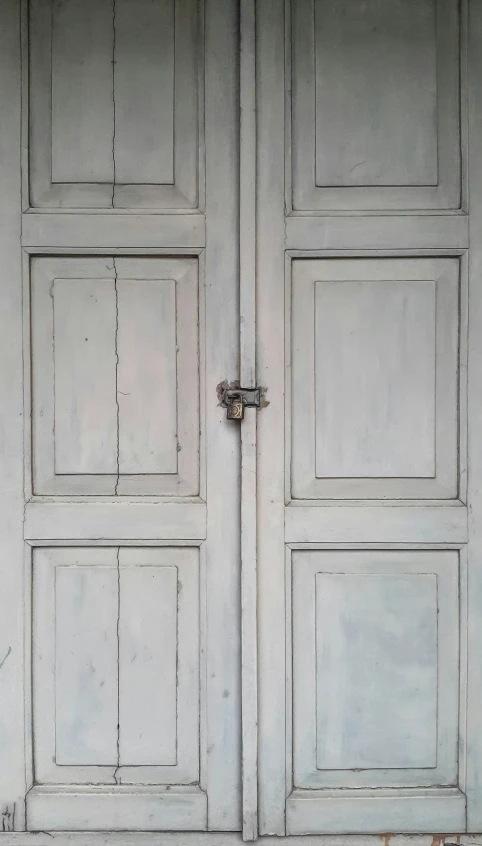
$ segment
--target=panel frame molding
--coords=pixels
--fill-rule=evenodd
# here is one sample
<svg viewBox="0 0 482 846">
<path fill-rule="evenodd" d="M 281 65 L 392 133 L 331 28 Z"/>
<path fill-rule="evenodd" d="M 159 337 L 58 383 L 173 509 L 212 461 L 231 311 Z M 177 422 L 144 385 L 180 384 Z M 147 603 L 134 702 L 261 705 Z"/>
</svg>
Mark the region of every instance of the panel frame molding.
<svg viewBox="0 0 482 846">
<path fill-rule="evenodd" d="M 33 22 L 30 0 L 22 0 L 22 113 L 23 117 L 22 190 L 24 211 L 57 211 L 70 208 L 80 211 L 111 210 L 111 214 L 129 210 L 154 212 L 158 214 L 203 212 L 205 204 L 204 74 L 204 0 L 175 0 L 175 23 L 174 30 L 176 40 L 181 29 L 178 19 L 190 24 L 195 17 L 197 24 L 197 33 L 189 30 L 183 33 L 187 45 L 196 43 L 196 50 L 187 50 L 187 54 L 193 57 L 193 78 L 195 82 L 195 107 L 196 131 L 188 139 L 186 148 L 186 133 L 176 98 L 182 85 L 175 78 L 183 76 L 178 71 L 184 67 L 185 62 L 176 69 L 176 62 L 182 61 L 180 49 L 174 49 L 174 125 L 173 129 L 174 157 L 174 183 L 162 185 L 103 183 L 51 183 L 51 148 L 46 146 L 52 134 L 51 119 L 51 61 L 42 56 L 32 59 L 29 34 L 34 25 L 39 38 L 43 35 L 51 44 L 51 16 L 48 11 L 49 0 L 34 4 L 37 19 Z M 49 93 L 47 109 L 41 100 L 37 105 L 29 87 L 34 66 L 37 71 L 36 77 Z M 179 164 L 187 153 L 187 167 L 180 168 Z M 34 167 L 39 168 L 39 176 L 33 177 Z M 41 138 L 39 144 L 34 143 L 37 137 Z M 196 8 L 196 15 L 192 15 L 192 8 Z M 45 10 L 42 21 L 43 6 Z"/>
<path fill-rule="evenodd" d="M 467 14 L 465 1 L 448 9 L 442 0 L 436 0 L 438 20 L 447 15 L 446 33 L 436 32 L 438 57 L 440 50 L 445 58 L 447 51 L 445 42 L 456 14 L 457 34 L 457 50 L 449 52 L 451 57 L 450 68 L 447 62 L 437 61 L 437 94 L 448 88 L 453 114 L 445 117 L 445 125 L 440 127 L 440 115 L 438 109 L 438 154 L 442 161 L 438 163 L 439 181 L 437 186 L 363 187 L 318 187 L 315 183 L 315 98 L 314 83 L 309 93 L 304 90 L 302 107 L 297 101 L 293 70 L 295 60 L 290 42 L 292 34 L 301 28 L 313 49 L 302 52 L 303 66 L 309 65 L 309 72 L 314 81 L 314 26 L 308 26 L 314 19 L 314 7 L 316 0 L 303 0 L 299 3 L 285 0 L 285 109 L 286 159 L 285 163 L 286 205 L 288 215 L 339 213 L 348 215 L 372 213 L 379 209 L 383 214 L 411 214 L 462 213 L 467 203 L 467 114 L 466 43 Z M 296 145 L 293 130 L 301 109 L 305 119 L 297 122 L 314 128 L 312 134 L 306 132 L 300 145 Z M 456 90 L 450 92 L 450 73 L 454 67 L 458 69 L 458 84 Z M 440 135 L 450 138 L 441 156 Z M 451 164 L 454 148 L 457 153 L 458 168 L 452 169 Z M 306 72 L 301 79 L 309 78 Z M 308 22 L 302 20 L 303 13 Z"/>
<path fill-rule="evenodd" d="M 310 753 L 317 736 L 316 703 L 314 711 L 301 700 L 303 715 L 297 724 L 296 709 L 293 702 L 293 732 L 295 738 L 302 728 L 312 734 L 311 742 L 304 733 L 303 748 L 293 750 L 295 788 L 319 789 L 382 788 L 457 786 L 458 760 L 454 754 L 459 752 L 458 731 L 456 727 L 452 739 L 441 744 L 441 733 L 445 738 L 448 728 L 457 726 L 459 695 L 451 696 L 455 684 L 455 691 L 459 686 L 459 601 L 464 604 L 464 596 L 459 598 L 460 564 L 457 552 L 453 551 L 450 559 L 457 558 L 457 562 L 444 560 L 447 549 L 421 549 L 414 546 L 409 549 L 352 549 L 323 549 L 311 547 L 303 550 L 291 548 L 292 604 L 292 630 L 297 629 L 294 620 L 296 598 L 295 578 L 299 589 L 308 588 L 303 597 L 312 596 L 305 579 L 317 579 L 317 575 L 418 576 L 431 575 L 435 580 L 437 644 L 437 744 L 435 765 L 428 767 L 364 768 L 356 771 L 350 768 L 318 768 Z M 312 652 L 308 659 L 303 655 L 303 664 L 296 674 L 304 692 L 316 690 L 316 650 L 314 633 Z M 326 553 L 326 568 L 316 561 L 316 552 Z M 293 673 L 292 697 L 296 696 L 296 677 Z M 312 624 L 312 619 L 301 621 L 304 627 Z M 305 673 L 314 669 L 314 676 L 307 679 Z M 445 625 L 437 626 L 439 615 L 441 620 L 445 619 Z M 449 667 L 446 662 L 447 654 L 453 659 Z M 293 661 L 296 648 L 293 644 Z"/>
<path fill-rule="evenodd" d="M 35 671 L 33 672 L 30 692 L 32 721 L 31 740 L 37 742 L 31 763 L 30 781 L 32 786 L 55 785 L 60 792 L 70 785 L 129 785 L 141 793 L 146 785 L 173 785 L 192 784 L 200 781 L 200 724 L 204 717 L 202 707 L 204 700 L 205 670 L 203 642 L 205 637 L 202 592 L 204 584 L 204 561 L 198 544 L 172 543 L 161 545 L 136 541 L 134 545 L 116 544 L 79 544 L 74 542 L 51 545 L 45 542 L 26 549 L 27 583 L 31 591 L 33 648 L 30 661 L 26 653 L 26 665 L 41 671 L 39 711 L 37 712 Z M 41 586 L 47 593 L 41 595 L 54 601 L 55 595 L 53 578 L 57 567 L 96 567 L 105 556 L 107 563 L 99 566 L 110 568 L 119 580 L 122 568 L 148 566 L 176 568 L 183 585 L 182 609 L 178 593 L 178 649 L 184 641 L 191 653 L 193 645 L 188 643 L 192 634 L 191 625 L 194 618 L 198 620 L 198 637 L 193 644 L 198 658 L 194 676 L 197 681 L 197 700 L 189 691 L 193 667 L 182 658 L 183 667 L 178 669 L 177 694 L 177 725 L 187 723 L 188 742 L 178 745 L 177 765 L 124 765 L 114 762 L 110 765 L 59 765 L 51 763 L 55 756 L 55 703 L 55 672 L 51 665 L 55 660 L 55 646 L 49 642 L 51 621 L 56 619 L 54 609 L 47 617 L 34 614 L 37 600 L 35 588 L 35 558 L 47 568 Z M 84 560 L 79 563 L 74 560 L 79 551 Z M 36 648 L 41 650 L 42 658 L 39 664 Z M 195 560 L 191 557 L 194 550 L 199 550 Z M 189 558 L 184 554 L 189 549 Z"/>
<path fill-rule="evenodd" d="M 441 820 L 441 810 L 437 810 L 439 796 L 450 793 L 450 802 L 447 810 L 447 830 L 465 830 L 465 818 L 467 779 L 467 717 L 465 705 L 467 696 L 469 636 L 467 611 L 468 605 L 468 556 L 467 539 L 449 543 L 417 542 L 413 532 L 407 533 L 407 540 L 387 541 L 379 543 L 355 540 L 294 542 L 286 542 L 284 570 L 286 627 L 284 648 L 285 658 L 285 700 L 286 728 L 284 750 L 285 764 L 286 834 L 356 834 L 385 832 L 389 814 L 394 813 L 395 819 L 392 830 L 399 832 L 412 832 L 433 831 L 433 825 L 427 824 L 431 817 Z M 457 784 L 453 787 L 358 787 L 354 789 L 320 788 L 299 788 L 294 786 L 293 707 L 293 647 L 292 614 L 293 592 L 293 554 L 299 551 L 372 552 L 433 552 L 451 550 L 458 553 L 459 638 L 458 729 L 458 757 Z M 413 821 L 414 827 L 404 828 L 397 812 L 404 813 L 404 793 L 416 800 L 422 800 L 425 808 L 420 822 Z M 363 799 L 363 794 L 368 802 L 367 811 L 380 814 L 380 823 L 360 827 L 364 811 L 359 803 L 354 805 L 350 800 Z M 377 803 L 370 808 L 371 799 L 377 800 L 384 797 L 390 801 L 376 812 Z M 312 823 L 304 817 L 308 807 Z M 433 807 L 426 804 L 430 797 L 435 801 Z M 314 801 L 307 807 L 304 802 L 310 798 Z M 330 817 L 332 801 L 334 816 Z M 353 822 L 347 822 L 353 812 Z"/>
<path fill-rule="evenodd" d="M 285 453 L 285 504 L 290 506 L 307 505 L 320 505 L 335 502 L 341 504 L 374 503 L 378 500 L 399 505 L 465 504 L 467 497 L 467 383 L 468 329 L 468 249 L 432 249 L 358 249 L 353 249 L 318 249 L 314 250 L 290 249 L 285 251 L 285 416 L 286 424 Z M 447 486 L 434 480 L 416 480 L 429 483 L 426 491 L 417 496 L 417 490 L 405 495 L 395 489 L 383 494 L 383 479 L 378 490 L 368 490 L 364 496 L 362 479 L 357 490 L 357 479 L 349 479 L 304 481 L 304 488 L 294 494 L 293 487 L 292 444 L 292 381 L 291 352 L 293 343 L 292 326 L 293 268 L 296 260 L 313 261 L 326 259 L 357 260 L 355 259 L 434 259 L 457 258 L 459 262 L 458 279 L 458 291 L 456 305 L 458 309 L 457 324 L 458 329 L 456 387 L 457 400 L 456 445 L 456 491 L 447 490 Z M 392 490 L 395 480 L 385 479 Z M 330 491 L 329 484 L 338 486 L 339 490 Z M 376 485 L 377 479 L 369 480 Z M 428 490 L 432 481 L 432 490 Z"/>
<path fill-rule="evenodd" d="M 24 249 L 23 265 L 24 287 L 24 348 L 32 352 L 24 357 L 25 431 L 25 488 L 27 500 L 56 496 L 94 496 L 100 499 L 114 495 L 118 480 L 116 497 L 120 500 L 132 495 L 174 499 L 205 500 L 206 463 L 204 446 L 205 394 L 205 307 L 204 250 L 120 250 L 110 251 L 106 249 L 59 250 L 51 249 Z M 125 276 L 120 268 L 129 265 L 129 258 L 133 262 L 132 269 L 140 258 L 153 263 L 147 269 L 141 260 L 137 274 L 138 278 L 159 279 L 154 270 L 154 265 L 158 267 L 162 277 L 171 279 L 191 292 L 195 291 L 196 303 L 193 307 L 196 314 L 197 346 L 199 361 L 197 372 L 197 391 L 185 400 L 190 404 L 195 403 L 195 425 L 188 418 L 188 411 L 184 413 L 184 425 L 178 416 L 178 437 L 180 425 L 185 430 L 184 447 L 178 454 L 179 469 L 176 475 L 168 474 L 163 478 L 158 474 L 130 476 L 121 473 L 110 476 L 72 476 L 62 477 L 47 469 L 44 464 L 53 458 L 43 451 L 41 457 L 45 469 L 40 475 L 40 487 L 36 486 L 34 478 L 35 437 L 39 420 L 48 437 L 48 431 L 53 436 L 53 426 L 48 426 L 44 415 L 36 420 L 33 403 L 34 388 L 33 355 L 33 325 L 34 269 L 36 261 L 42 280 L 51 265 L 53 274 L 57 262 L 69 268 L 69 260 L 81 262 L 85 260 L 101 264 L 101 258 L 114 260 L 110 276 L 114 284 Z M 180 347 L 177 364 L 177 372 L 187 372 L 187 362 L 182 366 L 182 351 Z M 177 322 L 184 320 L 177 307 Z M 179 382 L 177 378 L 177 402 L 179 406 Z M 183 332 L 191 345 L 192 337 Z"/>
</svg>

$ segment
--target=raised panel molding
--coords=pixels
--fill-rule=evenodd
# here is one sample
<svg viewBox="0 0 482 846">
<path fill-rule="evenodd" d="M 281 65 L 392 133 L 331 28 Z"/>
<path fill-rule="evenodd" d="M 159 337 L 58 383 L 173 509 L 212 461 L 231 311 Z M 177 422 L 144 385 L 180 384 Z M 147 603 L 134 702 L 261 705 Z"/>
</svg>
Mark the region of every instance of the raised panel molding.
<svg viewBox="0 0 482 846">
<path fill-rule="evenodd" d="M 458 399 L 459 350 L 463 347 L 459 338 L 459 260 L 455 258 L 387 258 L 357 259 L 294 259 L 291 277 L 291 356 L 287 362 L 288 413 L 291 418 L 291 496 L 295 499 L 456 499 L 459 493 L 458 444 L 459 440 Z"/>
<path fill-rule="evenodd" d="M 178 547 L 148 548 L 84 547 L 35 548 L 33 555 L 33 676 L 34 784 L 76 785 L 183 784 L 199 781 L 199 712 L 200 642 L 199 551 L 195 548 Z"/>
<path fill-rule="evenodd" d="M 459 3 L 441 0 L 402 0 L 389 8 L 373 0 L 361 4 L 356 0 L 333 3 L 328 0 L 295 0 L 291 4 L 291 76 L 292 196 L 287 199 L 293 211 L 418 210 L 461 209 L 460 84 Z"/>
<path fill-rule="evenodd" d="M 47 208 L 194 209 L 202 204 L 202 163 L 199 151 L 202 132 L 202 52 L 200 48 L 202 28 L 202 4 L 197 0 L 116 0 L 115 5 L 107 0 L 33 0 L 29 5 L 30 38 L 29 43 L 30 206 Z"/>
<path fill-rule="evenodd" d="M 388 550 L 363 551 L 329 550 L 292 550 L 293 618 L 293 763 L 295 788 L 322 789 L 400 787 L 458 786 L 458 724 L 459 666 L 463 666 L 463 656 L 459 658 L 459 564 L 457 551 Z"/>
<path fill-rule="evenodd" d="M 32 405 L 33 494 L 199 495 L 199 386 L 198 265 L 197 258 L 56 258 L 33 258 L 31 265 Z"/>
</svg>

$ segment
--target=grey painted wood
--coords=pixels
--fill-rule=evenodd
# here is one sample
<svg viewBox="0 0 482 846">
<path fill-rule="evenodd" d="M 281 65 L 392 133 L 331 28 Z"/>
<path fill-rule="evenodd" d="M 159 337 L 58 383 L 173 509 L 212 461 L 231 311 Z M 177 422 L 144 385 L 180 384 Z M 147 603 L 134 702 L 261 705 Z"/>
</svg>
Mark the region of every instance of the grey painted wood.
<svg viewBox="0 0 482 846">
<path fill-rule="evenodd" d="M 176 677 L 177 659 L 177 573 L 175 567 L 135 567 L 123 566 L 120 570 L 119 650 L 120 657 L 119 674 L 120 697 L 119 702 L 119 761 L 122 766 L 175 765 L 177 749 L 177 682 Z"/>
<path fill-rule="evenodd" d="M 413 214 L 370 215 L 355 211 L 349 215 L 337 214 L 291 216 L 286 218 L 286 247 L 293 250 L 401 250 L 446 249 L 449 243 L 453 250 L 468 248 L 468 217 L 460 214 L 443 215 Z"/>
<path fill-rule="evenodd" d="M 239 202 L 237 189 L 238 181 L 238 140 L 237 61 L 233 61 L 239 48 L 237 37 L 238 11 L 234 4 L 219 0 L 206 0 L 206 198 L 207 244 L 205 269 L 206 279 L 206 446 L 207 460 L 206 489 L 208 502 L 206 556 L 206 611 L 209 622 L 206 643 L 209 669 L 206 690 L 207 721 L 205 730 L 208 750 L 205 784 L 209 798 L 208 825 L 210 830 L 240 830 L 242 825 L 240 704 L 241 700 L 241 672 L 239 558 L 240 541 L 239 452 L 239 429 L 228 424 L 224 410 L 215 404 L 216 387 L 222 379 L 239 372 L 239 315 L 238 224 Z"/>
<path fill-rule="evenodd" d="M 482 674 L 479 660 L 482 638 L 482 619 L 480 613 L 482 594 L 482 574 L 481 565 L 482 543 L 482 454 L 480 448 L 480 434 L 482 422 L 482 395 L 481 390 L 482 368 L 482 293 L 480 285 L 482 258 L 478 233 L 482 224 L 481 204 L 482 190 L 482 175 L 480 164 L 482 153 L 481 135 L 482 119 L 482 56 L 479 47 L 479 40 L 482 34 L 482 7 L 473 1 L 469 8 L 470 33 L 468 42 L 470 67 L 469 86 L 469 179 L 471 187 L 469 277 L 470 308 L 469 317 L 468 404 L 468 457 L 470 470 L 468 481 L 469 518 L 468 571 L 468 688 L 467 721 L 467 826 L 469 831 L 473 832 L 482 830 L 482 752 L 481 721 L 479 704 L 482 693 Z"/>
<path fill-rule="evenodd" d="M 116 0 L 115 35 L 115 134 L 114 143 L 115 177 L 117 183 L 126 184 L 145 183 L 149 185 L 174 183 L 174 42 L 175 0 L 163 0 L 154 4 L 148 0 Z"/>
<path fill-rule="evenodd" d="M 66 830 L 70 828 L 77 831 L 116 830 L 159 831 L 160 829 L 176 831 L 201 831 L 206 828 L 207 812 L 207 796 L 196 786 L 159 787 L 150 785 L 144 787 L 142 791 L 131 787 L 118 788 L 114 793 L 111 788 L 95 787 L 60 791 L 57 787 L 36 787 L 30 792 L 28 814 L 29 826 L 34 830 Z M 54 817 L 51 810 L 53 806 L 57 809 Z"/>
<path fill-rule="evenodd" d="M 0 153 L 2 190 L 0 194 L 0 246 L 2 257 L 0 295 L 0 346 L 2 357 L 0 384 L 3 408 L 2 434 L 0 452 L 0 469 L 2 478 L 0 518 L 0 574 L 2 586 L 2 611 L 0 615 L 0 763 L 0 804 L 3 826 L 7 831 L 24 828 L 24 798 L 26 781 L 30 784 L 29 755 L 24 746 L 24 679 L 23 654 L 25 633 L 24 592 L 22 557 L 22 485 L 21 481 L 22 425 L 22 372 L 21 357 L 22 335 L 21 258 L 18 250 L 20 230 L 20 35 L 19 4 L 12 0 L 7 0 L 0 6 L 0 99 L 3 127 L 0 136 Z"/>
<path fill-rule="evenodd" d="M 258 835 L 258 789 L 257 766 L 258 751 L 257 642 L 257 475 L 256 445 L 257 409 L 247 409 L 241 429 L 241 592 L 242 614 L 241 624 L 242 636 L 242 744 L 243 840 L 256 840 Z M 245 0 L 240 7 L 240 292 L 240 380 L 242 385 L 256 386 L 256 22 L 256 6 L 253 0 Z"/>
<path fill-rule="evenodd" d="M 32 559 L 33 576 L 32 580 L 33 650 L 32 679 L 35 777 L 36 783 L 114 783 L 114 773 L 117 762 L 117 573 L 117 550 L 88 548 L 52 549 L 36 549 Z M 62 710 L 58 723 L 56 717 L 58 708 Z M 69 698 L 69 690 L 76 693 Z"/>
<path fill-rule="evenodd" d="M 464 545 L 468 540 L 467 509 L 461 505 L 442 507 L 438 504 L 415 502 L 405 505 L 383 502 L 376 504 L 372 501 L 361 505 L 354 502 L 348 503 L 324 500 L 315 508 L 312 503 L 287 508 L 285 536 L 287 542 L 297 543 L 310 542 L 359 542 L 364 544 L 377 543 L 420 543 Z"/>
<path fill-rule="evenodd" d="M 114 131 L 114 109 L 111 61 L 113 53 L 114 35 L 112 24 L 112 11 L 107 2 L 75 0 L 61 2 L 44 3 L 43 11 L 46 15 L 50 5 L 52 18 L 51 41 L 51 107 L 52 183 L 111 183 L 114 177 L 111 139 Z M 35 40 L 35 29 L 32 33 Z"/>
<path fill-rule="evenodd" d="M 459 362 L 459 306 L 460 272 L 458 259 L 340 259 L 295 261 L 292 268 L 291 309 L 291 360 L 287 362 L 287 379 L 291 384 L 292 498 L 394 498 L 455 498 L 458 494 L 458 373 L 463 364 Z"/>
<path fill-rule="evenodd" d="M 176 284 L 174 280 L 159 282 L 152 280 L 117 280 L 118 307 L 118 324 L 117 347 L 118 363 L 117 380 L 119 415 L 119 470 L 121 474 L 178 473 L 177 410 L 183 396 L 177 397 L 176 336 Z"/>
<path fill-rule="evenodd" d="M 112 566 L 58 566 L 55 575 L 55 632 L 54 636 L 55 662 L 54 674 L 56 679 L 55 700 L 55 760 L 58 766 L 81 765 L 116 765 L 117 758 L 117 673 L 113 672 L 117 662 L 116 626 L 118 602 L 116 568 Z M 45 611 L 38 605 L 35 614 L 40 615 Z M 39 649 L 44 648 L 39 634 Z M 45 728 L 40 724 L 37 729 L 41 733 Z"/>
<path fill-rule="evenodd" d="M 53 309 L 54 407 L 54 472 L 59 475 L 72 474 L 117 474 L 117 410 L 115 388 L 115 375 L 116 295 L 112 278 L 94 280 L 84 279 L 55 279 L 50 291 Z"/>
<path fill-rule="evenodd" d="M 120 607 L 119 612 L 119 766 L 117 773 L 117 783 L 138 785 L 157 784 L 191 784 L 199 781 L 200 661 L 200 558 L 198 549 L 169 546 L 163 549 L 133 547 L 119 550 Z"/>
<path fill-rule="evenodd" d="M 293 550 L 293 652 L 294 784 L 301 788 L 427 787 L 457 783 L 458 728 L 457 723 L 459 689 L 458 672 L 458 555 L 456 551 L 382 550 L 373 551 Z M 436 621 L 443 618 L 446 622 L 442 630 Z"/>
<path fill-rule="evenodd" d="M 127 498 L 124 502 L 114 501 L 93 501 L 85 498 L 80 501 L 54 502 L 36 501 L 27 503 L 25 507 L 25 537 L 31 541 L 55 539 L 66 540 L 115 540 L 121 538 L 127 539 L 168 540 L 203 540 L 206 536 L 206 504 L 201 502 L 166 502 L 138 501 Z"/>
<path fill-rule="evenodd" d="M 76 0 L 45 0 L 31 5 L 29 55 L 32 72 L 30 76 L 30 203 L 37 208 L 107 208 L 196 209 L 204 192 L 202 159 L 199 154 L 204 129 L 199 105 L 203 102 L 202 24 L 197 0 L 161 0 L 134 4 L 128 0 L 83 4 Z"/>
<path fill-rule="evenodd" d="M 368 831 L 377 832 L 386 827 L 394 831 L 416 833 L 427 827 L 428 820 L 436 820 L 440 828 L 461 831 L 465 825 L 465 796 L 455 788 L 440 789 L 421 791 L 415 794 L 411 791 L 383 791 L 310 791 L 307 796 L 300 791 L 294 791 L 287 801 L 287 826 L 289 834 L 315 834 L 323 826 L 324 830 L 333 834 L 353 834 L 359 831 L 361 819 Z"/>
<path fill-rule="evenodd" d="M 22 224 L 22 237 L 24 246 L 31 247 L 72 249 L 79 248 L 92 250 L 115 247 L 129 244 L 131 250 L 154 249 L 201 248 L 205 246 L 205 220 L 202 214 L 160 214 L 156 215 L 123 213 L 115 216 L 102 213 L 92 215 L 84 213 L 52 213 L 30 212 L 23 215 Z"/>
<path fill-rule="evenodd" d="M 368 835 L 336 835 L 336 843 L 340 846 L 381 846 L 387 841 L 391 846 L 432 846 L 433 834 L 383 834 Z M 232 846 L 242 843 L 242 835 L 238 832 L 164 832 L 162 841 L 168 846 Z M 74 846 L 78 846 L 85 841 L 85 835 L 81 832 L 56 832 L 48 833 L 43 832 L 21 832 L 4 834 L 2 842 L 7 846 L 45 846 L 49 843 L 56 846 L 65 846 L 70 843 Z M 154 832 L 89 832 L 89 840 L 93 846 L 100 846 L 101 842 L 107 846 L 152 846 L 159 838 L 159 834 Z M 305 836 L 291 835 L 287 838 L 281 838 L 276 842 L 283 846 L 302 846 L 307 842 Z M 465 846 L 477 846 L 478 835 L 465 834 L 461 840 Z M 333 842 L 334 835 L 317 835 L 317 842 L 322 846 L 330 846 Z M 437 835 L 442 846 L 454 841 L 454 834 Z M 272 842 L 268 837 L 258 838 L 262 844 Z"/>
<path fill-rule="evenodd" d="M 200 401 L 199 338 L 199 279 L 197 258 L 65 258 L 34 258 L 32 282 L 32 326 L 33 452 L 34 492 L 40 494 L 195 495 L 199 493 L 200 461 L 199 408 Z"/>
<path fill-rule="evenodd" d="M 276 392 L 271 405 L 258 416 L 259 788 L 261 834 L 322 834 L 435 830 L 442 822 L 456 831 L 466 827 L 465 726 L 467 649 L 465 460 L 466 274 L 467 221 L 461 216 L 465 129 L 459 60 L 458 15 L 465 11 L 456 4 L 400 3 L 390 21 L 376 4 L 302 2 L 261 4 L 258 15 L 258 191 L 257 196 L 258 280 L 258 378 Z M 373 73 L 373 82 L 350 110 L 340 108 L 337 84 L 346 98 Z M 401 420 L 384 459 L 370 470 L 374 449 L 382 457 L 394 418 Z M 431 65 L 413 96 L 409 93 L 419 61 Z M 391 109 L 406 93 L 412 105 L 390 122 Z M 414 26 L 418 34 L 390 46 L 398 13 L 397 38 Z M 360 434 L 353 453 L 343 438 L 350 426 Z M 385 349 L 368 362 L 363 355 L 378 345 L 381 332 Z M 419 108 L 425 112 L 412 135 L 408 124 Z M 338 121 L 342 127 L 335 150 L 329 135 Z M 367 54 L 357 75 L 349 58 Z M 401 121 L 392 146 L 403 151 L 390 157 L 390 134 Z M 404 306 L 394 313 L 396 279 Z M 405 61 L 411 65 L 402 82 L 393 84 Z M 363 149 L 366 140 L 369 156 L 356 156 L 352 144 Z M 369 316 L 363 305 L 373 298 L 375 312 Z M 376 654 L 384 656 L 372 670 L 367 665 Z M 363 464 L 363 481 L 357 480 L 356 461 Z M 401 337 L 404 350 L 391 361 Z M 364 30 L 371 14 L 380 18 Z M 321 90 L 334 72 L 333 85 Z M 385 293 L 394 299 L 383 307 Z M 387 384 L 379 376 L 386 366 Z"/>
<path fill-rule="evenodd" d="M 284 357 L 284 304 L 283 300 L 284 244 L 284 95 L 283 67 L 285 44 L 283 0 L 265 0 L 257 5 L 257 48 L 256 52 L 258 165 L 257 172 L 257 367 L 259 383 L 268 388 L 269 407 L 259 413 L 257 425 L 258 511 L 258 656 L 259 663 L 258 720 L 259 834 L 285 834 L 286 765 L 285 732 L 287 721 L 285 690 L 286 686 L 284 548 L 284 482 L 282 474 L 284 439 L 284 378 L 279 369 Z"/>
<path fill-rule="evenodd" d="M 314 0 L 315 89 L 316 103 L 316 185 L 341 187 L 358 186 L 436 185 L 438 180 L 437 143 L 436 34 L 436 3 L 431 0 L 407 0 L 390 9 L 371 1 L 363 6 L 348 0 L 333 5 L 325 0 Z M 410 144 L 406 144 L 406 134 L 410 135 Z"/>
<path fill-rule="evenodd" d="M 452 209 L 461 207 L 459 108 L 460 104 L 459 29 L 458 6 L 439 1 L 418 3 L 407 0 L 389 13 L 374 2 L 361 7 L 355 1 L 332 5 L 322 0 L 302 0 L 292 4 L 292 87 L 293 195 L 286 198 L 295 210 Z"/>
</svg>

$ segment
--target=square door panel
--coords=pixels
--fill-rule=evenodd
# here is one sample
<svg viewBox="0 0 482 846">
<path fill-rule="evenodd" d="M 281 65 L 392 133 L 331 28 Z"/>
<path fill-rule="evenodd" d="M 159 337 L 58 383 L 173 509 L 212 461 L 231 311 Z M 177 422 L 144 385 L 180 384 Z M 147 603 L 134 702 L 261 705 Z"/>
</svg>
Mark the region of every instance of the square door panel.
<svg viewBox="0 0 482 846">
<path fill-rule="evenodd" d="M 199 493 L 199 352 L 198 325 L 198 260 L 189 258 L 34 258 L 31 268 L 33 487 L 35 494 L 116 494 L 195 495 Z"/>
<path fill-rule="evenodd" d="M 293 698 L 295 787 L 313 788 L 452 785 L 457 783 L 458 757 L 459 636 L 458 632 L 459 572 L 457 551 L 329 551 L 293 551 L 292 556 L 293 590 Z"/>
<path fill-rule="evenodd" d="M 352 0 L 292 0 L 292 98 L 293 210 L 342 210 L 459 208 L 461 203 L 460 170 L 460 98 L 459 3 L 442 0 L 398 0 L 392 3 Z"/>
<path fill-rule="evenodd" d="M 199 778 L 199 552 L 192 548 L 83 548 L 35 549 L 33 567 L 33 684 L 35 775 L 36 784 L 191 783 Z"/>
<path fill-rule="evenodd" d="M 202 127 L 199 104 L 202 73 L 200 41 L 202 15 L 198 0 L 116 0 L 114 11 L 111 0 L 33 0 L 29 3 L 30 21 L 29 59 L 30 203 L 33 207 L 110 208 L 196 208 L 199 204 L 199 143 Z"/>
<path fill-rule="evenodd" d="M 291 380 L 291 453 L 292 493 L 293 498 L 455 498 L 458 491 L 458 426 L 459 272 L 458 259 L 386 259 L 338 259 L 294 260 L 292 270 L 291 319 L 291 360 L 287 378 Z"/>
</svg>

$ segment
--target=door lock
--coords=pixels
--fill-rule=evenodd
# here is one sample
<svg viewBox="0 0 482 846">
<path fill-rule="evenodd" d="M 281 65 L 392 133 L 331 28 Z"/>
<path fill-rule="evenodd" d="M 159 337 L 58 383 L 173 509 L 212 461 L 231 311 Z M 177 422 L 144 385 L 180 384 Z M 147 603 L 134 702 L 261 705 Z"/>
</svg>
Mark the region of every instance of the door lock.
<svg viewBox="0 0 482 846">
<path fill-rule="evenodd" d="M 246 407 L 262 408 L 262 397 L 265 390 L 259 387 L 251 388 L 231 387 L 223 386 L 222 391 L 218 391 L 218 395 L 220 399 L 220 405 L 226 408 L 227 412 L 227 419 L 236 420 L 242 420 L 244 417 L 244 411 Z"/>
</svg>

